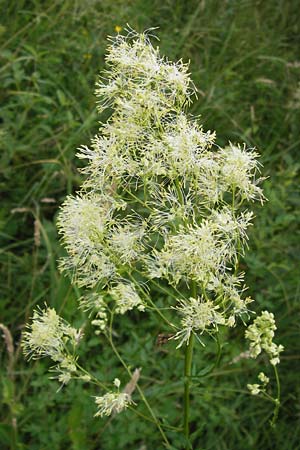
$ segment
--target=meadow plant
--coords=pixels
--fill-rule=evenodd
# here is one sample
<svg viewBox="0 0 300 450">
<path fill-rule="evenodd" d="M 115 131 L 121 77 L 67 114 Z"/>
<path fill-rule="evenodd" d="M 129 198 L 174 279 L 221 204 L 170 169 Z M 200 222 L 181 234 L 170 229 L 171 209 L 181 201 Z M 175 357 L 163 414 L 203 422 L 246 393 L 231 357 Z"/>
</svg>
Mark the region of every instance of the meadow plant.
<svg viewBox="0 0 300 450">
<path fill-rule="evenodd" d="M 59 262 L 61 270 L 71 274 L 72 282 L 84 290 L 78 306 L 87 312 L 97 335 L 104 335 L 131 378 L 124 390 L 120 392 L 120 381 L 116 378 L 111 389 L 103 380 L 99 380 L 79 365 L 75 350 L 83 334 L 69 325 L 50 308 L 37 310 L 23 337 L 24 353 L 33 358 L 48 356 L 54 361 L 59 383 L 66 384 L 73 378 L 95 383 L 102 389 L 102 395 L 95 397 L 97 409 L 95 416 L 105 416 L 122 412 L 125 408 L 135 409 L 139 396 L 150 412 L 149 419 L 157 425 L 165 447 L 171 449 L 166 424 L 159 421 L 145 396 L 135 375 L 123 359 L 113 341 L 113 325 L 118 316 L 134 310 L 141 315 L 140 327 L 149 314 L 157 314 L 169 331 L 168 338 L 185 357 L 183 380 L 183 422 L 179 429 L 183 434 L 186 448 L 191 448 L 189 418 L 192 365 L 195 339 L 204 345 L 203 334 L 207 335 L 217 342 L 219 360 L 221 347 L 218 334 L 223 327 L 231 328 L 250 319 L 252 298 L 245 295 L 244 273 L 239 270 L 239 262 L 247 246 L 247 231 L 252 222 L 251 204 L 257 201 L 263 204 L 265 199 L 261 187 L 259 156 L 255 149 L 232 143 L 221 149 L 215 142 L 215 131 L 204 131 L 198 119 L 185 112 L 197 92 L 189 76 L 188 65 L 181 61 L 174 63 L 159 55 L 159 50 L 150 43 L 151 30 L 140 34 L 128 28 L 126 36 L 121 35 L 111 38 L 106 57 L 107 69 L 99 78 L 96 91 L 99 112 L 107 111 L 110 116 L 88 146 L 79 148 L 78 157 L 88 162 L 82 171 L 86 176 L 80 191 L 67 197 L 59 213 L 58 228 L 68 255 Z M 246 330 L 246 337 L 250 342 L 249 355 L 255 358 L 264 350 L 274 370 L 277 383 L 277 394 L 275 398 L 266 390 L 270 379 L 262 372 L 258 375 L 259 383 L 248 386 L 252 394 L 262 394 L 275 403 L 274 423 L 277 417 L 280 399 L 280 386 L 276 367 L 283 347 L 274 343 L 275 320 L 272 313 L 263 311 Z M 165 300 L 162 308 L 156 304 L 154 292 L 160 292 Z M 135 390 L 136 402 L 131 398 Z"/>
</svg>

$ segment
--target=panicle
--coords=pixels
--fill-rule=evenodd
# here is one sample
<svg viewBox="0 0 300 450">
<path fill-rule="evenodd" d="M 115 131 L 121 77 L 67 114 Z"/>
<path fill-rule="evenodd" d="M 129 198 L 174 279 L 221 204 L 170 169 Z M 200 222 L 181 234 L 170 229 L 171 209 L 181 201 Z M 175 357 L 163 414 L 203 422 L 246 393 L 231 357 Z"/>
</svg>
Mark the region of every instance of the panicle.
<svg viewBox="0 0 300 450">
<path fill-rule="evenodd" d="M 57 223 L 59 232 L 62 236 L 63 242 L 68 253 L 68 257 L 62 259 L 59 267 L 63 270 L 70 270 L 73 275 L 73 281 L 77 281 L 80 286 L 86 286 L 93 287 L 99 279 L 108 279 L 114 275 L 116 269 L 108 254 L 104 241 L 108 226 L 112 224 L 112 213 L 114 209 L 114 203 L 112 198 L 108 195 L 86 194 L 80 194 L 75 197 L 69 196 L 62 206 L 59 214 Z"/>
<path fill-rule="evenodd" d="M 177 348 L 181 347 L 184 343 L 188 344 L 191 334 L 199 332 L 202 334 L 204 331 L 208 331 L 212 327 L 216 327 L 220 324 L 225 324 L 225 319 L 222 313 L 218 310 L 221 308 L 213 303 L 213 302 L 202 297 L 194 298 L 191 297 L 187 300 L 178 300 L 178 304 L 175 308 L 182 317 L 181 320 L 181 330 L 175 334 L 174 339 L 180 339 L 180 343 L 178 344 Z"/>
<path fill-rule="evenodd" d="M 36 309 L 33 314 L 32 323 L 26 327 L 29 331 L 23 333 L 22 347 L 26 355 L 35 359 L 46 356 L 49 356 L 54 359 L 58 360 L 64 351 L 64 343 L 69 341 L 75 346 L 79 331 L 72 327 L 59 316 L 54 309 L 46 306 L 45 309 Z"/>
<path fill-rule="evenodd" d="M 54 370 L 59 373 L 58 380 L 64 384 L 68 382 L 76 371 L 76 358 L 74 355 L 74 350 L 78 343 L 81 337 L 81 332 L 72 327 L 57 314 L 55 310 L 46 306 L 45 309 L 38 309 L 34 311 L 31 325 L 26 326 L 28 330 L 23 333 L 21 346 L 25 355 L 30 358 L 36 359 L 48 356 L 54 361 L 56 365 Z M 72 349 L 72 354 L 68 351 L 68 347 Z"/>
<path fill-rule="evenodd" d="M 241 147 L 230 143 L 230 145 L 219 151 L 219 161 L 221 172 L 221 181 L 224 191 L 233 191 L 237 190 L 241 197 L 247 200 L 259 200 L 262 202 L 265 198 L 263 195 L 262 190 L 258 185 L 264 178 L 256 178 L 256 174 L 259 173 L 259 164 L 257 160 L 259 154 L 255 151 L 251 149 L 246 149 L 246 147 L 241 148 Z"/>
<path fill-rule="evenodd" d="M 95 415 L 95 417 L 109 416 L 112 414 L 121 412 L 133 403 L 129 394 L 122 392 L 109 392 L 101 396 L 95 397 L 95 402 L 97 406 L 98 410 Z"/>
<path fill-rule="evenodd" d="M 59 215 L 58 226 L 68 253 L 67 257 L 61 261 L 60 267 L 71 271 L 74 280 L 81 287 L 106 289 L 106 294 L 116 302 L 116 313 L 122 314 L 134 308 L 144 311 L 144 305 L 133 283 L 125 278 L 136 270 L 143 279 L 164 278 L 174 287 L 184 282 L 188 285 L 193 281 L 206 295 L 206 301 L 197 301 L 198 309 L 216 306 L 215 315 L 221 314 L 227 326 L 234 326 L 238 317 L 248 314 L 248 306 L 252 299 L 243 295 L 246 287 L 243 283 L 243 275 L 238 273 L 238 261 L 247 245 L 247 232 L 254 215 L 245 208 L 245 202 L 264 199 L 260 184 L 258 153 L 252 149 L 230 143 L 224 149 L 215 145 L 215 131 L 204 131 L 198 118 L 186 115 L 186 107 L 196 91 L 188 73 L 188 65 L 180 61 L 174 63 L 161 56 L 150 40 L 151 32 L 138 33 L 128 28 L 126 37 L 120 34 L 111 39 L 106 57 L 107 69 L 98 80 L 96 92 L 100 112 L 109 107 L 111 116 L 92 140 L 90 147 L 82 146 L 77 155 L 89 163 L 82 171 L 87 175 L 81 194 L 66 200 Z M 98 334 L 106 328 L 107 308 L 103 295 L 93 294 L 81 302 L 85 308 L 98 301 L 98 309 L 93 307 L 93 323 Z"/>
<path fill-rule="evenodd" d="M 144 283 L 151 296 L 151 279 L 159 278 L 166 279 L 176 299 L 179 288 L 195 285 L 197 293 L 186 299 L 180 298 L 172 309 L 176 311 L 180 320 L 179 330 L 173 338 L 179 341 L 178 347 L 189 343 L 191 334 L 214 333 L 219 325 L 234 326 L 238 317 L 248 314 L 248 306 L 252 299 L 244 296 L 243 274 L 238 272 L 238 261 L 247 244 L 247 232 L 254 215 L 247 210 L 245 204 L 257 200 L 263 202 L 264 198 L 260 185 L 258 154 L 255 150 L 230 143 L 223 149 L 215 144 L 215 131 L 204 131 L 199 119 L 188 115 L 186 109 L 196 91 L 190 77 L 188 65 L 181 60 L 175 63 L 161 56 L 150 40 L 150 32 L 139 34 L 129 28 L 127 36 L 118 35 L 111 39 L 106 58 L 107 70 L 100 76 L 96 90 L 99 112 L 108 109 L 109 119 L 103 124 L 89 146 L 81 146 L 77 156 L 87 161 L 86 167 L 80 170 L 87 176 L 80 191 L 74 196 L 68 196 L 61 208 L 58 218 L 58 229 L 68 255 L 60 261 L 60 268 L 71 273 L 72 279 L 78 286 L 95 290 L 85 294 L 80 300 L 80 307 L 87 311 L 97 335 L 106 330 L 109 311 L 107 301 L 115 301 L 114 313 L 123 314 L 133 309 L 144 311 L 146 306 L 140 295 L 139 283 Z M 85 381 L 92 380 L 86 372 L 78 373 L 74 352 L 68 352 L 68 346 L 75 347 L 78 339 L 78 332 L 61 319 L 52 308 L 34 311 L 33 322 L 25 333 L 22 345 L 26 355 L 36 358 L 49 355 L 55 363 L 59 381 L 65 385 L 75 375 Z M 265 311 L 248 328 L 246 336 L 250 341 L 250 355 L 256 357 L 262 350 L 266 351 L 273 365 L 277 365 L 282 347 L 273 343 L 275 324 L 273 315 Z M 133 403 L 129 393 L 119 391 L 120 382 L 116 378 L 114 384 L 118 391 L 96 397 L 97 417 L 118 413 Z M 251 385 L 252 394 L 260 392 L 267 383 L 267 377 L 259 374 L 260 384 Z"/>
<path fill-rule="evenodd" d="M 130 394 L 126 391 L 126 387 L 122 393 L 119 390 L 121 382 L 118 378 L 115 378 L 113 382 L 114 386 L 118 389 L 114 392 L 112 391 L 108 392 L 102 396 L 95 397 L 95 402 L 98 409 L 95 415 L 97 417 L 109 416 L 113 414 L 120 413 L 129 406 L 134 403 L 132 399 Z"/>
</svg>

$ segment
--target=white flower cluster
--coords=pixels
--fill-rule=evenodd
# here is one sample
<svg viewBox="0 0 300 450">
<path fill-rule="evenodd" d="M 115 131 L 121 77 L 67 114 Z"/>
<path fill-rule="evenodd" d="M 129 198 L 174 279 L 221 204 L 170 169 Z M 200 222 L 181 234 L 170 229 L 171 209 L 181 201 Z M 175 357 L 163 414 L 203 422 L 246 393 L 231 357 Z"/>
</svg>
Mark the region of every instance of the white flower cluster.
<svg viewBox="0 0 300 450">
<path fill-rule="evenodd" d="M 96 411 L 95 417 L 111 416 L 111 414 L 120 413 L 129 406 L 134 403 L 132 399 L 130 394 L 126 392 L 119 392 L 120 380 L 116 378 L 114 381 L 114 385 L 119 389 L 115 392 L 108 392 L 102 396 L 98 396 L 95 398 L 95 402 L 98 408 L 97 413 Z"/>
<path fill-rule="evenodd" d="M 257 395 L 261 392 L 265 392 L 265 389 L 267 385 L 269 382 L 269 378 L 262 372 L 260 372 L 258 376 L 260 383 L 252 384 L 248 384 L 247 387 L 252 395 Z"/>
<path fill-rule="evenodd" d="M 276 326 L 274 316 L 273 314 L 267 311 L 263 311 L 260 316 L 256 317 L 252 324 L 248 326 L 245 334 L 246 338 L 250 340 L 250 357 L 255 358 L 264 350 L 270 358 L 270 363 L 275 366 L 280 362 L 279 354 L 285 349 L 282 345 L 278 345 L 273 342 L 273 339 L 275 334 Z"/>
<path fill-rule="evenodd" d="M 27 357 L 35 359 L 41 358 L 48 355 L 56 364 L 55 369 L 59 373 L 58 380 L 64 384 L 68 382 L 77 370 L 76 365 L 76 358 L 74 355 L 74 350 L 81 336 L 80 331 L 72 327 L 57 314 L 54 309 L 47 307 L 44 309 L 39 309 L 35 310 L 33 316 L 31 324 L 27 326 L 28 331 L 23 332 L 22 346 L 24 353 Z M 68 351 L 68 347 L 72 348 L 72 353 Z"/>
<path fill-rule="evenodd" d="M 183 330 L 184 342 L 188 341 L 191 332 L 203 331 L 214 326 L 216 322 L 204 319 L 205 328 L 196 320 L 187 325 L 191 307 L 198 318 L 207 310 L 207 317 L 221 317 L 224 324 L 234 327 L 237 317 L 246 312 L 250 298 L 243 299 L 242 294 L 246 288 L 243 283 L 243 274 L 238 273 L 238 260 L 245 247 L 248 227 L 251 223 L 252 213 L 246 210 L 244 202 L 264 199 L 260 186 L 258 154 L 252 149 L 230 143 L 226 148 L 215 146 L 215 133 L 203 129 L 196 119 L 188 116 L 185 110 L 196 90 L 189 77 L 188 66 L 181 61 L 174 63 L 160 56 L 158 49 L 153 47 L 147 33 L 139 34 L 130 29 L 127 36 L 118 35 L 110 40 L 106 61 L 108 68 L 97 83 L 98 111 L 110 108 L 111 116 L 92 140 L 90 147 L 85 146 L 80 149 L 78 156 L 89 161 L 83 171 L 87 176 L 81 191 L 74 197 L 67 198 L 60 211 L 57 225 L 69 256 L 61 261 L 61 268 L 71 271 L 74 281 L 81 286 L 95 289 L 102 299 L 100 313 L 94 308 L 98 316 L 93 321 L 99 331 L 104 329 L 106 321 L 105 302 L 115 300 L 115 313 L 123 314 L 134 308 L 143 311 L 145 306 L 134 286 L 126 275 L 151 285 L 152 278 L 163 278 L 173 287 L 195 283 L 199 294 L 205 292 L 206 300 L 186 301 L 186 309 L 179 301 L 177 309 L 187 317 Z"/>
<path fill-rule="evenodd" d="M 204 219 L 201 223 L 189 223 L 186 225 L 180 225 L 178 231 L 174 234 L 172 230 L 166 234 L 163 248 L 159 251 L 155 251 L 150 274 L 152 277 L 167 278 L 170 282 L 174 281 L 176 285 L 181 279 L 192 280 L 205 286 L 210 282 L 217 277 L 223 278 L 228 265 L 237 257 L 238 252 L 237 243 L 238 239 L 246 237 L 245 233 L 252 217 L 251 213 L 241 214 L 239 218 L 235 218 L 232 212 L 226 208 L 225 210 L 217 211 L 213 211 L 208 219 Z"/>
<path fill-rule="evenodd" d="M 108 416 L 114 413 L 119 413 L 129 406 L 132 402 L 131 398 L 127 393 L 113 392 L 109 392 L 102 396 L 96 397 L 95 402 L 97 404 L 98 410 L 94 417 L 101 416 L 99 417 Z"/>
<path fill-rule="evenodd" d="M 109 292 L 112 297 L 116 303 L 116 307 L 115 311 L 120 314 L 124 314 L 128 311 L 136 307 L 140 311 L 144 311 L 145 307 L 142 301 L 132 283 L 118 283 L 116 286 L 112 287 Z"/>
<path fill-rule="evenodd" d="M 81 193 L 66 200 L 59 215 L 58 225 L 69 255 L 60 266 L 71 269 L 75 280 L 81 285 L 103 289 L 116 303 L 115 312 L 123 314 L 135 307 L 142 311 L 144 305 L 132 283 L 126 280 L 126 271 L 142 270 L 145 279 L 162 278 L 172 285 L 196 283 L 201 294 L 205 291 L 205 299 L 193 298 L 178 302 L 177 309 L 182 316 L 182 342 L 188 342 L 191 332 L 200 332 L 220 324 L 234 325 L 238 316 L 246 312 L 250 298 L 243 299 L 243 274 L 237 273 L 238 259 L 245 246 L 252 213 L 245 209 L 244 202 L 264 199 L 257 175 L 259 171 L 258 154 L 252 149 L 230 143 L 226 148 L 214 146 L 215 132 L 205 132 L 196 120 L 187 116 L 184 110 L 195 90 L 188 73 L 188 66 L 180 62 L 174 64 L 159 55 L 159 51 L 152 46 L 146 34 L 137 34 L 130 30 L 128 37 L 119 35 L 111 41 L 106 59 L 108 69 L 98 83 L 96 94 L 99 98 L 99 109 L 112 108 L 111 117 L 92 141 L 90 148 L 84 146 L 77 156 L 89 160 L 84 172 L 88 175 Z M 101 306 L 93 323 L 103 329 L 106 319 L 103 295 Z M 274 350 L 272 361 L 277 362 Z"/>
<path fill-rule="evenodd" d="M 98 335 L 105 330 L 108 320 L 106 308 L 106 304 L 105 300 L 102 295 L 95 292 L 92 292 L 80 298 L 80 307 L 85 311 L 89 311 L 89 317 L 95 316 L 91 323 L 96 329 L 95 334 Z"/>
<path fill-rule="evenodd" d="M 182 329 L 174 336 L 174 339 L 180 339 L 180 343 L 178 344 L 177 348 L 181 347 L 183 343 L 188 344 L 190 337 L 193 332 L 198 332 L 203 333 L 208 328 L 212 326 L 217 327 L 218 324 L 225 324 L 225 320 L 223 316 L 219 311 L 219 306 L 215 305 L 212 301 L 201 298 L 190 298 L 187 300 L 179 300 L 178 305 L 175 309 L 179 312 L 182 317 L 181 322 Z"/>
<path fill-rule="evenodd" d="M 61 269 L 65 269 L 70 270 L 73 276 L 73 281 L 77 281 L 80 286 L 94 287 L 100 279 L 108 280 L 115 274 L 116 268 L 114 262 L 110 256 L 106 241 L 107 234 L 113 225 L 112 216 L 114 211 L 123 207 L 123 204 L 114 200 L 110 195 L 90 194 L 85 195 L 81 193 L 75 197 L 69 196 L 62 206 L 58 219 L 58 228 L 63 237 L 63 241 L 69 256 L 61 260 L 60 265 Z"/>
<path fill-rule="evenodd" d="M 188 73 L 188 66 L 180 61 L 174 64 L 159 55 L 158 49 L 153 48 L 146 34 L 135 34 L 131 32 L 128 37 L 120 35 L 113 39 L 108 51 L 106 60 L 109 68 L 99 82 L 96 93 L 99 98 L 99 111 L 109 107 L 114 110 L 110 119 L 101 129 L 101 133 L 92 140 L 91 148 L 83 147 L 77 156 L 88 160 L 89 164 L 83 171 L 90 175 L 85 184 L 88 188 L 102 187 L 108 179 L 127 181 L 133 177 L 154 180 L 161 176 L 174 180 L 180 176 L 186 183 L 193 181 L 193 188 L 199 197 L 199 201 L 213 204 L 222 199 L 225 192 L 235 192 L 247 200 L 263 199 L 262 190 L 257 186 L 261 179 L 255 179 L 259 169 L 257 161 L 258 154 L 254 151 L 231 144 L 223 149 L 212 149 L 215 139 L 215 133 L 210 131 L 204 132 L 201 125 L 184 113 L 184 106 L 190 102 L 195 90 Z"/>
<path fill-rule="evenodd" d="M 125 264 L 130 263 L 140 256 L 143 250 L 142 241 L 144 234 L 144 230 L 142 225 L 138 224 L 134 225 L 116 225 L 108 239 L 109 244 L 111 249 L 121 261 Z"/>
<path fill-rule="evenodd" d="M 80 300 L 80 306 L 89 313 L 97 335 L 106 329 L 109 311 L 108 302 L 114 301 L 113 311 L 119 315 L 135 309 L 144 312 L 148 300 L 155 311 L 154 288 L 162 288 L 167 283 L 170 296 L 166 301 L 166 310 L 176 311 L 178 315 L 175 339 L 179 340 L 178 347 L 189 343 L 192 334 L 213 333 L 222 325 L 233 327 L 238 317 L 248 313 L 248 305 L 252 300 L 244 295 L 243 273 L 239 273 L 239 260 L 247 244 L 247 231 L 253 216 L 246 206 L 254 201 L 265 201 L 260 185 L 258 153 L 253 149 L 231 143 L 223 149 L 215 144 L 215 132 L 204 131 L 197 118 L 187 115 L 185 110 L 196 90 L 189 77 L 188 66 L 181 61 L 174 63 L 160 56 L 158 49 L 153 47 L 146 32 L 139 35 L 130 29 L 127 36 L 118 35 L 111 39 L 106 58 L 108 68 L 99 79 L 96 92 L 100 112 L 107 109 L 110 116 L 89 145 L 79 148 L 78 157 L 88 162 L 82 172 L 87 176 L 79 192 L 67 198 L 61 208 L 58 219 L 58 228 L 68 255 L 60 261 L 60 268 L 71 273 L 73 282 L 88 290 Z M 76 370 L 75 359 L 66 350 L 67 344 L 76 345 L 77 332 L 58 317 L 53 309 L 36 311 L 29 332 L 25 332 L 23 344 L 25 353 L 34 357 L 49 356 L 57 363 L 61 381 L 66 384 Z M 283 347 L 272 342 L 276 327 L 273 315 L 265 311 L 247 330 L 246 335 L 250 342 L 251 356 L 256 357 L 263 349 L 267 352 L 273 365 L 277 364 Z M 133 403 L 129 393 L 119 391 L 120 382 L 116 380 L 117 392 L 109 392 L 95 400 L 98 407 L 97 417 L 119 412 Z M 251 385 L 251 392 L 256 393 L 261 389 L 260 385 Z M 170 298 L 174 298 L 178 301 L 169 308 Z M 89 381 L 89 374 L 85 373 L 80 378 Z M 266 379 L 260 376 L 261 382 L 266 385 Z"/>
</svg>

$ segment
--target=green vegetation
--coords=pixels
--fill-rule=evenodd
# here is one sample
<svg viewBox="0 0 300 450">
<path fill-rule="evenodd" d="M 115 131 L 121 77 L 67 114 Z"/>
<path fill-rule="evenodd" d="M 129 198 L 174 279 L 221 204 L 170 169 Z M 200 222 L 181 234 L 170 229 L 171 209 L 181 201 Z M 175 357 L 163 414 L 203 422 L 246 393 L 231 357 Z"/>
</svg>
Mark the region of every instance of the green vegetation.
<svg viewBox="0 0 300 450">
<path fill-rule="evenodd" d="M 222 354 L 218 366 L 208 375 L 202 369 L 214 361 L 214 343 L 207 340 L 205 348 L 197 346 L 194 357 L 191 414 L 194 449 L 217 450 L 287 450 L 299 448 L 300 431 L 297 422 L 299 418 L 299 309 L 300 286 L 296 271 L 299 255 L 299 162 L 297 155 L 300 143 L 300 27 L 297 0 L 235 1 L 158 0 L 49 1 L 2 0 L 0 24 L 1 147 L 1 189 L 3 193 L 0 217 L 2 294 L 0 305 L 0 321 L 5 338 L 0 345 L 0 398 L 1 402 L 0 449 L 69 450 L 161 449 L 163 445 L 156 427 L 130 410 L 110 419 L 95 418 L 90 395 L 98 395 L 80 382 L 72 382 L 58 393 L 59 384 L 49 379 L 48 361 L 25 363 L 19 347 L 21 332 L 35 306 L 45 302 L 76 327 L 84 327 L 85 337 L 80 346 L 80 354 L 85 366 L 100 379 L 111 380 L 120 375 L 120 365 L 104 337 L 95 337 L 93 328 L 85 326 L 86 314 L 77 310 L 77 301 L 82 293 L 58 273 L 56 260 L 65 253 L 59 243 L 55 222 L 59 206 L 67 194 L 75 191 L 83 180 L 77 170 L 81 163 L 75 158 L 76 148 L 96 133 L 98 119 L 93 92 L 97 74 L 103 68 L 107 34 L 115 34 L 115 27 L 128 23 L 139 31 L 157 25 L 161 52 L 173 60 L 191 60 L 191 74 L 199 92 L 191 112 L 200 115 L 205 129 L 217 130 L 217 143 L 223 145 L 229 140 L 257 147 L 262 155 L 265 194 L 269 200 L 263 208 L 256 206 L 256 219 L 249 241 L 250 251 L 244 261 L 249 294 L 256 300 L 256 312 L 266 308 L 275 313 L 278 328 L 275 341 L 285 346 L 279 369 L 282 387 L 282 404 L 276 428 L 269 427 L 273 405 L 265 400 L 250 395 L 245 385 L 255 382 L 259 370 L 273 376 L 263 357 L 254 362 L 242 357 L 247 347 L 242 326 L 221 335 Z M 184 354 L 175 350 L 175 344 L 157 345 L 157 335 L 168 331 L 147 314 L 142 318 L 133 312 L 118 321 L 115 338 L 128 365 L 142 367 L 141 379 L 147 399 L 162 422 L 177 424 L 181 416 L 183 380 L 178 381 L 179 374 L 183 373 Z M 176 450 L 184 444 L 168 429 L 167 434 Z M 145 414 L 144 406 L 140 403 L 137 412 Z M 158 291 L 156 302 L 163 302 Z M 128 382 L 125 372 L 122 385 Z"/>
</svg>

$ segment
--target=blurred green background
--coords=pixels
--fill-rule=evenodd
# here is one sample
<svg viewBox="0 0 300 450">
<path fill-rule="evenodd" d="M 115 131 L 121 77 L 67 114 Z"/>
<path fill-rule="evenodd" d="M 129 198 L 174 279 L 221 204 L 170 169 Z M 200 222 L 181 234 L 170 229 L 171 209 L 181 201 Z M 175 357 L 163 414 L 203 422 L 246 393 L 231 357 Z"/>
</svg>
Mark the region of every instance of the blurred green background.
<svg viewBox="0 0 300 450">
<path fill-rule="evenodd" d="M 75 191 L 81 182 L 75 153 L 78 145 L 87 144 L 97 129 L 94 88 L 97 75 L 103 67 L 107 35 L 114 35 L 117 27 L 125 27 L 127 22 L 138 31 L 157 26 L 161 53 L 173 60 L 191 61 L 191 75 L 200 93 L 190 111 L 200 115 L 205 129 L 216 130 L 218 144 L 223 145 L 229 140 L 257 147 L 262 156 L 263 174 L 269 177 L 264 186 L 268 201 L 263 208 L 256 207 L 255 225 L 251 230 L 248 253 L 243 264 L 250 293 L 256 301 L 256 312 L 267 308 L 275 313 L 278 326 L 276 341 L 286 346 L 279 369 L 282 385 L 282 407 L 276 428 L 270 429 L 271 403 L 249 395 L 245 384 L 254 382 L 260 369 L 272 375 L 263 357 L 254 362 L 236 357 L 246 349 L 243 327 L 239 327 L 223 334 L 223 354 L 219 368 L 196 384 L 192 404 L 192 436 L 195 449 L 234 450 L 300 449 L 299 364 L 299 249 L 300 43 L 299 0 L 293 0 L 201 0 L 113 0 L 50 1 L 34 0 L 0 0 L 1 168 L 0 254 L 1 284 L 0 321 L 11 333 L 14 342 L 10 344 L 8 332 L 0 344 L 0 449 L 59 450 L 126 449 L 155 450 L 164 448 L 155 427 L 128 411 L 110 420 L 95 419 L 93 398 L 98 392 L 81 383 L 72 382 L 59 392 L 57 382 L 49 380 L 48 361 L 25 363 L 19 347 L 21 332 L 35 306 L 45 301 L 79 328 L 87 317 L 76 309 L 80 292 L 58 273 L 56 261 L 63 252 L 58 240 L 55 223 L 58 208 L 67 194 Z M 141 319 L 133 313 L 119 320 L 116 336 L 122 356 L 133 367 L 143 367 L 141 384 L 150 403 L 161 420 L 179 426 L 181 413 L 183 355 L 171 344 L 159 349 L 155 344 L 157 335 L 165 331 L 153 317 L 146 315 Z M 112 380 L 117 375 L 124 384 L 128 381 L 104 338 L 95 337 L 87 325 L 81 348 L 81 362 L 102 379 Z M 200 370 L 214 359 L 214 347 L 210 343 L 204 348 L 198 346 L 195 367 Z M 175 450 L 183 445 L 173 432 L 167 432 Z"/>
</svg>

